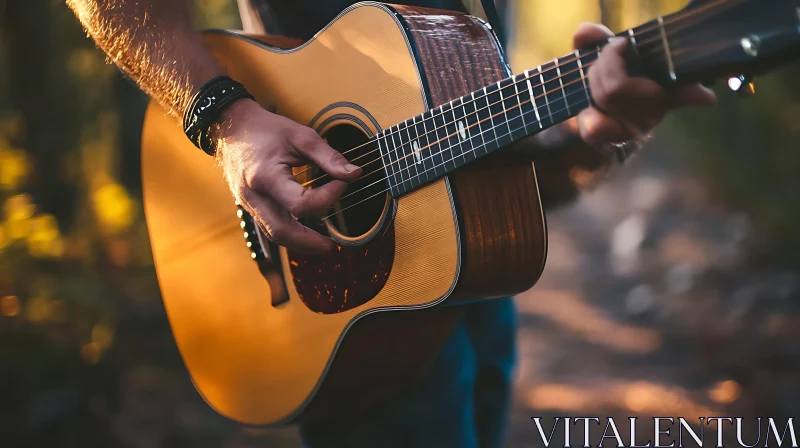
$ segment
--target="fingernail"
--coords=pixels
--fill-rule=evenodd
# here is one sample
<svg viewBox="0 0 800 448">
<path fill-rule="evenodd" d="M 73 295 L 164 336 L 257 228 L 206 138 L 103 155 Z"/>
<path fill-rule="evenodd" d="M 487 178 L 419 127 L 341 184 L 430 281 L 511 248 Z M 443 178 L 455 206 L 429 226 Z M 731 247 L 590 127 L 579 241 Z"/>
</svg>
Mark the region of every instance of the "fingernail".
<svg viewBox="0 0 800 448">
<path fill-rule="evenodd" d="M 359 167 L 353 164 L 348 163 L 348 164 L 345 165 L 344 168 L 348 173 L 350 173 L 354 172 L 359 169 Z"/>
<path fill-rule="evenodd" d="M 623 37 L 618 36 L 614 36 L 609 38 L 609 43 L 614 44 L 618 44 L 621 42 L 627 41 L 627 39 Z"/>
</svg>

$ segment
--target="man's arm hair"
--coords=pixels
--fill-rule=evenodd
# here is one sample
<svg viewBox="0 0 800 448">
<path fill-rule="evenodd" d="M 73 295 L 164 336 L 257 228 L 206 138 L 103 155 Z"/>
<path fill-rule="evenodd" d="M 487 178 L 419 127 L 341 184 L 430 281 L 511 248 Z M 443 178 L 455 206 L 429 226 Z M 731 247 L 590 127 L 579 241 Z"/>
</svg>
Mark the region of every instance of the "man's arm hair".
<svg viewBox="0 0 800 448">
<path fill-rule="evenodd" d="M 175 117 L 180 119 L 192 96 L 206 81 L 224 73 L 199 35 L 193 28 L 189 8 L 185 0 L 66 0 L 67 4 L 74 12 L 89 34 L 106 54 L 108 58 Z"/>
</svg>

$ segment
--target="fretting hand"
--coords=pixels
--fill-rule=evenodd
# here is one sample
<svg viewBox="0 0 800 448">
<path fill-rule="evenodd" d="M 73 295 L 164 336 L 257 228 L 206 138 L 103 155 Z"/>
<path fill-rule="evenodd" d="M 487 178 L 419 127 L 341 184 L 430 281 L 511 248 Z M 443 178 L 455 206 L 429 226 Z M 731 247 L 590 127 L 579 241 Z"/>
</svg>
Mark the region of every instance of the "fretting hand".
<svg viewBox="0 0 800 448">
<path fill-rule="evenodd" d="M 592 107 L 584 110 L 570 123 L 580 135 L 584 142 L 590 145 L 599 145 L 624 142 L 645 135 L 658 125 L 669 110 L 684 107 L 713 105 L 716 100 L 715 93 L 700 84 L 690 84 L 671 90 L 666 90 L 653 81 L 640 77 L 632 77 L 627 72 L 624 55 L 626 50 L 631 44 L 627 38 L 612 38 L 611 42 L 602 49 L 597 60 L 588 70 L 587 74 L 593 99 L 597 107 Z M 574 48 L 585 48 L 610 38 L 614 34 L 604 26 L 589 23 L 580 25 L 573 39 Z"/>
</svg>

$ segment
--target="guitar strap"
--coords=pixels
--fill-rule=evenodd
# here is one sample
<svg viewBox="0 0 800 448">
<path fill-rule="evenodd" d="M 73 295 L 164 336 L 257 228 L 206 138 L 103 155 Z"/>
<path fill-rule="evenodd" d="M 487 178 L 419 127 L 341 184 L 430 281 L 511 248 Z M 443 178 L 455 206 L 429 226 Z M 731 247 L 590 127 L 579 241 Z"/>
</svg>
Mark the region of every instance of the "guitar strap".
<svg viewBox="0 0 800 448">
<path fill-rule="evenodd" d="M 505 27 L 505 22 L 498 12 L 495 4 L 495 0 L 462 0 L 463 3 L 467 10 L 473 15 L 485 18 L 493 28 L 502 46 L 505 47 L 507 43 L 507 37 Z"/>
<path fill-rule="evenodd" d="M 499 15 L 495 4 L 495 0 L 480 0 L 488 21 L 492 25 L 499 40 L 504 49 L 507 43 L 507 36 L 505 33 L 505 22 L 501 16 Z"/>
</svg>

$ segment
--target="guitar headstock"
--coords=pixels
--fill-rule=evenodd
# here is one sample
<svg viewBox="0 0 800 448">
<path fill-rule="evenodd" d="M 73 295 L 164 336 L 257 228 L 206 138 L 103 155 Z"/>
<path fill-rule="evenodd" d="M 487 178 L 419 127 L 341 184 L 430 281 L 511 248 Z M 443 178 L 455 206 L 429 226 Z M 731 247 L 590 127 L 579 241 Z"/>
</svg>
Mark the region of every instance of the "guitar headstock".
<svg viewBox="0 0 800 448">
<path fill-rule="evenodd" d="M 720 78 L 732 78 L 729 86 L 738 90 L 748 86 L 752 76 L 763 73 L 800 57 L 800 0 L 694 0 L 682 10 L 633 30 L 639 41 L 637 46 L 648 73 L 655 78 L 667 83 L 704 82 Z"/>
</svg>

